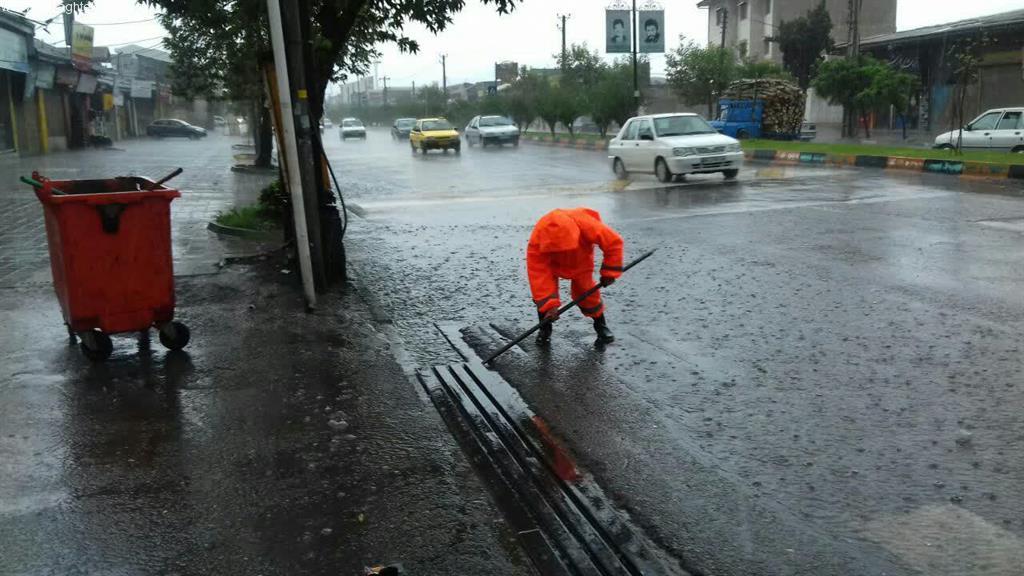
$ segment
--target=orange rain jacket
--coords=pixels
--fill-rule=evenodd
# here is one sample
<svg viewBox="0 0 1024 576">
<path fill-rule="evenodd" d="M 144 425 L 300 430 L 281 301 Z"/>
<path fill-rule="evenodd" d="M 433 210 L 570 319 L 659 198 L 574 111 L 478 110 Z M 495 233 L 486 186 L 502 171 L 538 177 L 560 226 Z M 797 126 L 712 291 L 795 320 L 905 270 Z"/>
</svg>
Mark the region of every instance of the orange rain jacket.
<svg viewBox="0 0 1024 576">
<path fill-rule="evenodd" d="M 527 252 L 527 268 L 532 295 L 539 312 L 543 313 L 550 309 L 559 307 L 558 278 L 572 279 L 574 283 L 587 283 L 580 293 L 593 285 L 594 253 L 594 244 L 601 248 L 603 260 L 599 275 L 617 278 L 622 274 L 624 241 L 617 232 L 602 222 L 600 214 L 592 209 L 582 207 L 571 209 L 556 209 L 544 215 L 536 224 L 530 237 Z"/>
</svg>

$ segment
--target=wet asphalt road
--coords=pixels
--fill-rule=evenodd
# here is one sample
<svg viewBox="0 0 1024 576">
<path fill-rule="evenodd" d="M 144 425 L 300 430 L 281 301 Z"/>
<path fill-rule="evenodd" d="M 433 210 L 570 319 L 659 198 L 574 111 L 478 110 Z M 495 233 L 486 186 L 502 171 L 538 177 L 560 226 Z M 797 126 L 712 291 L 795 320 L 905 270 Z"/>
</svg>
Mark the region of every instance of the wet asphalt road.
<svg viewBox="0 0 1024 576">
<path fill-rule="evenodd" d="M 390 316 L 415 361 L 426 366 L 459 359 L 433 328 L 434 322 L 465 325 L 466 340 L 482 354 L 505 336 L 527 328 L 534 317 L 524 270 L 524 247 L 534 220 L 551 208 L 584 205 L 597 209 L 627 240 L 627 259 L 655 246 L 659 253 L 606 292 L 607 316 L 619 340 L 604 351 L 593 348 L 590 325 L 574 312 L 557 322 L 550 352 L 525 344 L 499 361 L 498 370 L 550 424 L 576 457 L 658 543 L 696 572 L 711 574 L 1016 574 L 1024 563 L 1024 476 L 1022 403 L 1024 399 L 1024 292 L 1024 206 L 1019 185 L 875 171 L 747 166 L 736 183 L 705 175 L 668 188 L 643 175 L 627 185 L 613 182 L 603 153 L 524 145 L 517 149 L 464 149 L 462 154 L 415 156 L 382 131 L 371 130 L 368 142 L 340 142 L 332 131 L 324 137 L 350 202 L 363 218 L 352 222 L 349 251 L 357 281 L 376 304 L 378 316 Z"/>
</svg>

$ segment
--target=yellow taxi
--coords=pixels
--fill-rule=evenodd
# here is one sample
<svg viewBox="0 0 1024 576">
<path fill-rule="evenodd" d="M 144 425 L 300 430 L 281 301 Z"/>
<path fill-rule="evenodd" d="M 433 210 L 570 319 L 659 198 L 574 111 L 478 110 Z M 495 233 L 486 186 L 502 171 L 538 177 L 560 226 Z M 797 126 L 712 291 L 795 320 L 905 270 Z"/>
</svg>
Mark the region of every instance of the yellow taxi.
<svg viewBox="0 0 1024 576">
<path fill-rule="evenodd" d="M 458 132 L 452 124 L 443 118 L 425 118 L 418 119 L 410 132 L 409 138 L 411 149 L 414 154 L 418 151 L 424 154 L 431 149 L 443 150 L 445 153 L 450 149 L 459 154 L 461 150 L 461 143 Z"/>
</svg>

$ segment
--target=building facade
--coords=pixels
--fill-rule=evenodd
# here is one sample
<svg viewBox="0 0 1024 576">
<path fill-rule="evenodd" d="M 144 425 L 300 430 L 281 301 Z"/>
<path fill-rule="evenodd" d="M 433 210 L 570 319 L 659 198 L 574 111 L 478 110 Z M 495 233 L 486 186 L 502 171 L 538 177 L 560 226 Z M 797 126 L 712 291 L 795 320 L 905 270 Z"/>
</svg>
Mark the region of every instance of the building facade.
<svg viewBox="0 0 1024 576">
<path fill-rule="evenodd" d="M 708 10 L 708 42 L 712 45 L 720 45 L 724 34 L 724 45 L 735 50 L 738 56 L 781 63 L 782 59 L 777 46 L 768 40 L 782 21 L 789 21 L 802 16 L 819 4 L 822 0 L 701 0 L 697 6 Z M 895 32 L 897 0 L 862 0 L 862 6 L 858 21 L 861 38 Z M 833 23 L 832 37 L 835 42 L 846 42 L 849 37 L 849 0 L 826 0 L 825 4 Z"/>
<path fill-rule="evenodd" d="M 165 114 L 187 111 L 182 117 L 193 122 L 205 123 L 204 101 L 175 99 L 171 91 L 171 59 L 169 54 L 160 50 L 130 45 L 119 48 L 113 55 L 107 47 L 91 47 L 91 54 L 72 56 L 69 49 L 53 46 L 34 38 L 35 25 L 20 14 L 0 8 L 0 154 L 11 153 L 22 155 L 43 154 L 57 150 L 107 144 L 112 140 L 145 135 L 145 129 L 152 120 Z"/>
<path fill-rule="evenodd" d="M 989 109 L 1024 105 L 1024 9 L 971 19 L 870 37 L 861 37 L 861 52 L 869 54 L 917 77 L 920 82 L 920 90 L 912 99 L 908 122 L 910 127 L 932 132 L 954 129 L 954 96 L 956 89 L 954 52 L 959 41 L 970 38 L 982 42 L 978 80 L 967 87 L 964 102 L 965 122 Z"/>
</svg>

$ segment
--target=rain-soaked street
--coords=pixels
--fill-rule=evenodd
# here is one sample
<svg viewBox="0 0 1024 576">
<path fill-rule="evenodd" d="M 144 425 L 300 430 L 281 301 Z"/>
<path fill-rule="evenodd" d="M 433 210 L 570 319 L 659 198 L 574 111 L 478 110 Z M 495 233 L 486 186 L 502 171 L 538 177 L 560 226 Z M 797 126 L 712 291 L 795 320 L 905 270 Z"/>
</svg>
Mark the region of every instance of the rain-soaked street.
<svg viewBox="0 0 1024 576">
<path fill-rule="evenodd" d="M 382 130 L 372 130 L 366 142 L 325 140 L 356 219 L 349 234 L 353 275 L 381 321 L 392 321 L 414 363 L 423 367 L 461 360 L 434 325 L 455 326 L 481 357 L 531 324 L 535 317 L 525 273 L 525 244 L 535 220 L 554 207 L 589 206 L 625 237 L 627 261 L 652 247 L 659 252 L 605 292 L 607 315 L 618 341 L 603 350 L 594 347 L 591 325 L 574 311 L 557 321 L 551 350 L 538 350 L 531 339 L 498 360 L 495 367 L 565 444 L 569 452 L 657 544 L 694 572 L 709 574 L 1017 574 L 1024 563 L 1023 421 L 1024 382 L 1023 203 L 1018 184 L 855 169 L 793 168 L 749 164 L 734 183 L 713 174 L 668 187 L 642 175 L 627 185 L 613 181 L 604 154 L 524 144 L 518 148 L 466 148 L 460 154 L 416 156 Z"/>
<path fill-rule="evenodd" d="M 1024 566 L 1024 418 L 1024 336 L 1024 198 L 1018 184 L 872 170 L 747 165 L 736 182 L 711 174 L 667 187 L 647 175 L 617 183 L 603 153 L 532 145 L 417 155 L 376 127 L 365 141 L 340 142 L 335 128 L 323 136 L 352 215 L 346 239 L 351 283 L 323 297 L 315 313 L 305 313 L 293 265 L 280 252 L 224 264 L 223 258 L 255 249 L 205 230 L 217 211 L 252 202 L 271 176 L 231 173 L 233 139 L 216 134 L 204 142 L 132 140 L 122 150 L 71 152 L 1 164 L 7 209 L 0 214 L 0 568 L 0 574 L 356 574 L 376 562 L 401 562 L 410 575 L 545 573 L 528 543 L 541 539 L 510 513 L 493 478 L 416 381 L 416 369 L 463 362 L 463 354 L 484 356 L 535 321 L 523 256 L 534 221 L 553 207 L 590 206 L 625 237 L 627 261 L 657 247 L 657 253 L 603 292 L 615 343 L 596 349 L 591 324 L 572 310 L 555 324 L 551 349 L 538 349 L 531 338 L 498 359 L 482 380 L 543 424 L 544 439 L 607 517 L 626 513 L 631 536 L 660 563 L 698 575 L 1011 575 Z M 154 340 L 118 336 L 109 362 L 94 365 L 69 346 L 50 280 L 41 208 L 29 188 L 14 182 L 33 169 L 61 179 L 164 172 L 183 166 L 171 219 L 179 318 L 193 328 L 187 349 L 169 353 Z"/>
</svg>

